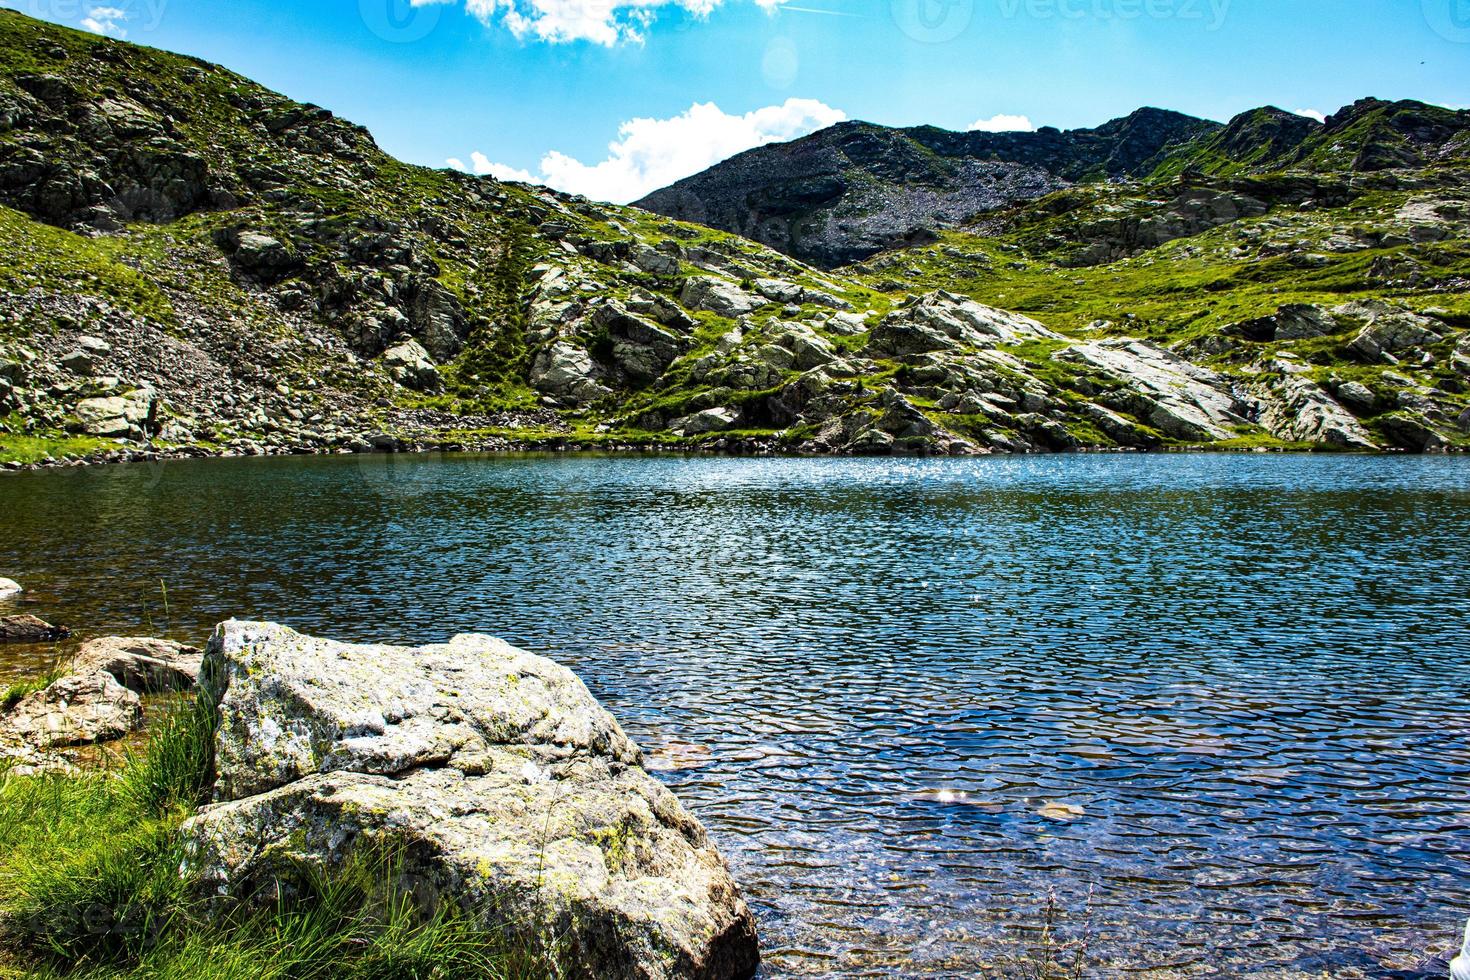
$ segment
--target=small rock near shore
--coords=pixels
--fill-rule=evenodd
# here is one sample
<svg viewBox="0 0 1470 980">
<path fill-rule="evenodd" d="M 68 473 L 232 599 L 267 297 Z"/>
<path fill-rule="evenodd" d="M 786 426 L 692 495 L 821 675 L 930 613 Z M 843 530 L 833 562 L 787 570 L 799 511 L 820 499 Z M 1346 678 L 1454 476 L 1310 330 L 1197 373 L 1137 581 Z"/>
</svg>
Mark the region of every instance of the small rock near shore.
<svg viewBox="0 0 1470 980">
<path fill-rule="evenodd" d="M 116 740 L 142 727 L 143 713 L 139 695 L 121 686 L 110 674 L 99 672 L 63 677 L 42 690 L 27 695 L 0 718 L 0 742 L 15 740 L 37 749 L 69 747 Z"/>
<path fill-rule="evenodd" d="M 79 674 L 101 671 L 110 675 L 127 689 L 142 694 L 188 691 L 196 687 L 202 658 L 201 649 L 165 640 L 145 638 L 104 637 L 89 641 L 80 648 L 73 662 L 72 671 Z"/>
<path fill-rule="evenodd" d="M 47 642 L 67 638 L 71 632 L 67 627 L 53 625 L 31 615 L 17 615 L 13 616 L 0 617 L 0 642 Z"/>
<path fill-rule="evenodd" d="M 11 579 L 0 577 L 0 599 L 4 599 L 11 598 L 20 594 L 24 590 L 18 583 Z"/>
</svg>

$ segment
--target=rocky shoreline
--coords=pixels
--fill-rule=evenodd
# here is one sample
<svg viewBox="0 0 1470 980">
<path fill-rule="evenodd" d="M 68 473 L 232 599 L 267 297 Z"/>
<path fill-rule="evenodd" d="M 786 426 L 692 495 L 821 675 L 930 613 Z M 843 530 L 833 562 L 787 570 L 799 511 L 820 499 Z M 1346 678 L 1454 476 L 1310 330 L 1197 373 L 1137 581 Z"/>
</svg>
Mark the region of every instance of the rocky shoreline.
<svg viewBox="0 0 1470 980">
<path fill-rule="evenodd" d="M 197 447 L 118 449 L 26 463 L 0 462 L 0 474 L 195 459 L 232 459 L 297 456 L 373 456 L 454 454 L 511 455 L 527 453 L 593 453 L 635 456 L 652 454 L 702 456 L 844 458 L 884 456 L 898 458 L 952 457 L 1018 454 L 987 449 L 968 451 L 887 450 L 883 452 L 819 449 L 787 445 L 773 438 L 720 437 L 700 442 L 685 441 L 580 439 L 572 437 L 520 440 L 496 438 L 468 441 L 400 441 L 397 437 L 365 433 L 363 449 L 304 445 L 279 446 L 252 452 L 229 449 L 211 452 Z M 1202 443 L 1151 447 L 1119 447 L 1083 446 L 1038 455 L 1087 455 L 1201 453 L 1223 454 L 1300 453 L 1331 455 L 1407 455 L 1411 451 L 1398 447 L 1340 449 L 1324 445 L 1297 446 L 1285 445 L 1232 446 Z M 1448 445 L 1431 450 L 1429 455 L 1454 455 L 1470 453 L 1470 446 Z"/>
<path fill-rule="evenodd" d="M 230 620 L 219 626 L 204 650 L 156 639 L 104 637 L 84 644 L 60 676 L 0 704 L 0 758 L 10 759 L 11 774 L 83 772 L 61 753 L 126 738 L 158 707 L 148 696 L 194 692 L 213 718 L 212 799 L 178 827 L 184 858 L 179 874 L 203 900 L 266 908 L 292 898 L 303 868 L 331 877 L 367 854 L 393 853 L 416 902 L 452 907 L 489 935 L 498 935 L 569 976 L 635 980 L 744 980 L 754 974 L 760 958 L 754 918 L 706 830 L 645 767 L 643 753 L 568 669 L 489 637 L 468 635 L 421 647 L 349 644 L 305 636 L 283 626 Z"/>
</svg>

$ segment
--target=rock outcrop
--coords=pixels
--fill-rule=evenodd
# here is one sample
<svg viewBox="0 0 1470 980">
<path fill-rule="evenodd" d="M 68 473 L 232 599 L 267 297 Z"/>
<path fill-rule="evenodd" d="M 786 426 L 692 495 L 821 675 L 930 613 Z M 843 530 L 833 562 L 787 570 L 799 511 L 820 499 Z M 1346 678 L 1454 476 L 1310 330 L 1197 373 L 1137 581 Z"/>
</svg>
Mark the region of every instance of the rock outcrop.
<svg viewBox="0 0 1470 980">
<path fill-rule="evenodd" d="M 961 347 L 989 347 L 1031 339 L 1060 339 L 1060 335 L 1027 317 L 983 305 L 961 296 L 943 291 L 935 291 L 919 297 L 883 320 L 872 332 L 868 347 L 869 355 L 877 357 L 898 357 Z"/>
<path fill-rule="evenodd" d="M 758 962 L 754 922 L 724 864 L 699 823 L 642 766 L 641 753 L 571 671 L 486 636 L 463 636 L 425 647 L 354 645 L 307 637 L 279 625 L 230 621 L 221 626 L 205 651 L 202 695 L 219 706 L 216 800 L 184 825 L 188 869 L 208 892 L 268 900 L 279 870 L 302 864 L 330 870 L 364 846 L 397 846 L 411 874 L 496 929 L 559 958 L 566 976 L 607 978 L 742 978 L 752 975 Z M 560 937 L 553 951 L 544 947 L 545 936 Z"/>
<path fill-rule="evenodd" d="M 1355 417 L 1318 385 L 1300 376 L 1301 366 L 1279 362 L 1274 366 L 1281 380 L 1263 384 L 1259 423 L 1275 436 L 1286 441 L 1323 444 L 1334 448 L 1369 451 L 1379 448 Z"/>
<path fill-rule="evenodd" d="M 1228 379 L 1146 341 L 1124 339 L 1076 345 L 1057 355 L 1061 359 L 1094 367 L 1123 382 L 1124 387 L 1105 396 L 1104 406 L 1128 412 L 1171 438 L 1185 440 L 1226 440 L 1236 435 L 1235 426 L 1250 426 L 1249 405 L 1234 391 Z"/>
<path fill-rule="evenodd" d="M 383 365 L 392 379 L 403 387 L 422 392 L 436 392 L 442 390 L 443 382 L 438 370 L 426 349 L 411 337 L 384 351 L 382 358 Z"/>
</svg>

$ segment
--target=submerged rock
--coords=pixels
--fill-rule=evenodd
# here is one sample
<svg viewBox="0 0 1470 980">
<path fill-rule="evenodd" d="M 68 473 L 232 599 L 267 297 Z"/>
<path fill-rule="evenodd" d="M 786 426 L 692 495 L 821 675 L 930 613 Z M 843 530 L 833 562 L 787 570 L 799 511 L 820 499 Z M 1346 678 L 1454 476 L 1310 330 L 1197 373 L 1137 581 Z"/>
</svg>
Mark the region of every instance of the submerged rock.
<svg viewBox="0 0 1470 980">
<path fill-rule="evenodd" d="M 17 615 L 13 616 L 0 617 L 0 642 L 48 642 L 65 638 L 71 634 L 67 627 L 55 626 L 31 615 Z"/>
<path fill-rule="evenodd" d="M 79 649 L 72 666 L 72 671 L 77 674 L 99 672 L 108 674 L 129 690 L 140 693 L 155 693 L 190 690 L 196 686 L 203 652 L 196 648 L 165 640 L 145 638 L 104 637 L 87 642 Z"/>
<path fill-rule="evenodd" d="M 0 743 L 18 742 L 36 749 L 76 746 L 116 740 L 142 727 L 143 721 L 141 702 L 137 694 L 125 688 L 106 672 L 96 671 L 61 678 L 43 689 L 27 695 L 0 718 Z"/>
<path fill-rule="evenodd" d="M 219 705 L 216 800 L 184 825 L 188 868 L 211 893 L 270 902 L 283 873 L 303 865 L 331 870 L 361 848 L 391 846 L 406 856 L 404 872 L 531 949 L 542 949 L 542 936 L 560 937 L 552 952 L 567 975 L 606 978 L 744 978 L 754 973 L 759 958 L 753 918 L 705 831 L 666 788 L 643 770 L 641 752 L 568 669 L 485 636 L 462 636 L 428 647 L 352 645 L 307 637 L 279 625 L 230 621 L 220 627 L 203 657 L 202 696 Z"/>
</svg>

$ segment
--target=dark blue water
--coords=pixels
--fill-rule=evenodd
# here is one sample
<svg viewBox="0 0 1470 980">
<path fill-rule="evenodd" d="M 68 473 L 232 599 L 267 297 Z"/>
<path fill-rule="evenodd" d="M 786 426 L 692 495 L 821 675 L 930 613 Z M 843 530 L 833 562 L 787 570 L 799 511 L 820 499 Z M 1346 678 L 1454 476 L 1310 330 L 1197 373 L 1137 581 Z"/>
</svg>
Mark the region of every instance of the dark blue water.
<svg viewBox="0 0 1470 980">
<path fill-rule="evenodd" d="M 226 616 L 273 619 L 345 639 L 429 641 L 462 631 L 492 632 L 578 669 L 718 839 L 759 914 L 770 976 L 1021 976 L 1082 953 L 1086 975 L 1414 977 L 1425 957 L 1452 944 L 1470 899 L 1470 460 L 1227 456 L 1110 456 L 919 461 L 407 457 L 214 461 L 7 476 L 0 480 L 0 572 L 31 587 L 29 610 L 89 633 L 155 631 L 197 640 Z"/>
</svg>

